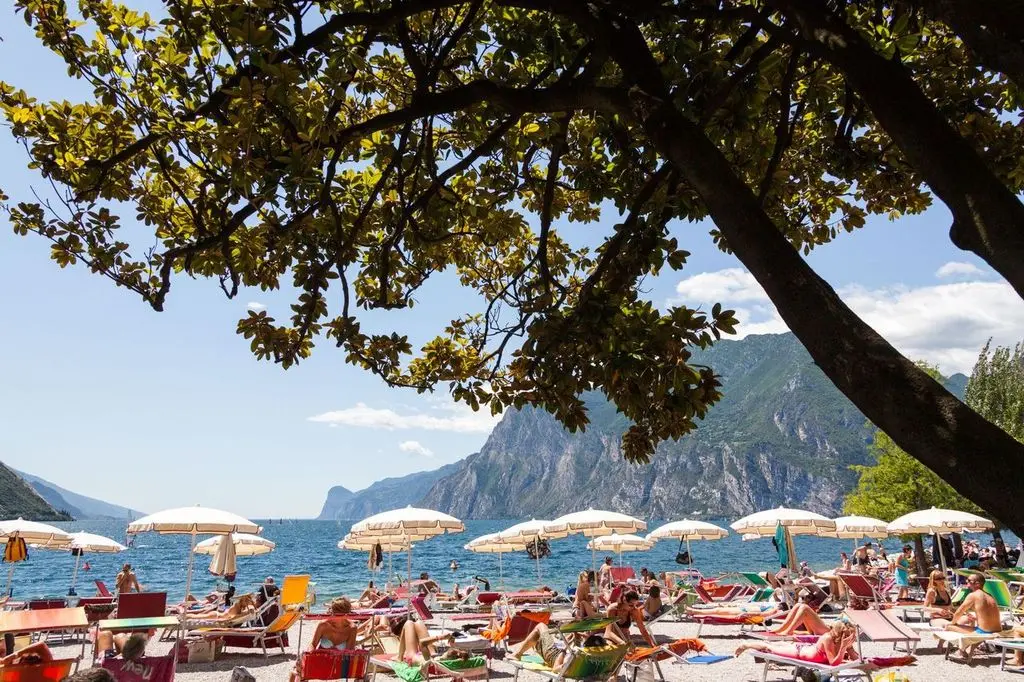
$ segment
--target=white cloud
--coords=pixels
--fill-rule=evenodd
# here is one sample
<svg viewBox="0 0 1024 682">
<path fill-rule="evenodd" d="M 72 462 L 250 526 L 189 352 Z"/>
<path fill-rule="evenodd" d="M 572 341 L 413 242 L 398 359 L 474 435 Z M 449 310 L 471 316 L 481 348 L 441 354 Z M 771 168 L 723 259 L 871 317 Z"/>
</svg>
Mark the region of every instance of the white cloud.
<svg viewBox="0 0 1024 682">
<path fill-rule="evenodd" d="M 266 305 L 258 302 L 248 302 L 246 308 L 253 312 L 258 312 L 262 311 L 266 309 Z"/>
<path fill-rule="evenodd" d="M 941 278 L 960 278 L 983 277 L 986 273 L 972 263 L 952 261 L 944 264 L 936 271 L 935 276 Z"/>
<path fill-rule="evenodd" d="M 418 412 L 401 414 L 389 408 L 372 408 L 361 402 L 352 407 L 323 413 L 307 418 L 312 422 L 387 430 L 401 430 L 416 429 L 465 433 L 489 433 L 500 418 L 492 416 L 487 408 L 475 412 L 468 406 L 461 404 L 447 404 L 443 406 L 435 406 L 431 409 L 444 413 L 440 416 Z"/>
<path fill-rule="evenodd" d="M 969 281 L 917 287 L 895 286 L 871 289 L 860 286 L 847 286 L 838 291 L 843 300 L 866 322 L 909 358 L 938 364 L 945 373 L 970 372 L 981 348 L 991 336 L 998 345 L 1009 345 L 1019 342 L 1024 326 L 1024 302 L 1006 282 Z M 711 273 L 705 273 L 685 279 L 676 287 L 680 300 L 689 304 L 709 306 L 717 301 L 730 308 L 737 302 L 736 315 L 740 323 L 737 336 L 785 331 L 787 327 L 764 293 L 748 273 L 737 268 Z M 709 284 L 708 288 L 694 286 L 695 282 Z"/>
<path fill-rule="evenodd" d="M 399 443 L 399 449 L 404 452 L 413 453 L 430 458 L 434 456 L 434 452 L 425 447 L 417 441 L 413 440 L 410 440 Z"/>
</svg>

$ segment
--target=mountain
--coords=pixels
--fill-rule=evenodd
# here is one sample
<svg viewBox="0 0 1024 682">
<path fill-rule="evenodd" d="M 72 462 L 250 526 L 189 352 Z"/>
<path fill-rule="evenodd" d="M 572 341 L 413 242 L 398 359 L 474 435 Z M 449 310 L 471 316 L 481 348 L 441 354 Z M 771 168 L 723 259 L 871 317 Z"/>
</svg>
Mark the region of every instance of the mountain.
<svg viewBox="0 0 1024 682">
<path fill-rule="evenodd" d="M 323 520 L 347 520 L 360 519 L 379 512 L 418 503 L 437 481 L 454 474 L 461 468 L 463 461 L 446 465 L 432 471 L 420 472 L 401 477 L 387 478 L 376 482 L 364 490 L 353 492 L 341 486 L 336 486 L 331 488 L 318 519 Z"/>
<path fill-rule="evenodd" d="M 829 515 L 838 514 L 845 494 L 856 482 L 850 466 L 867 463 L 871 431 L 864 416 L 831 384 L 793 334 L 751 336 L 739 341 L 724 340 L 692 358 L 694 363 L 711 365 L 722 377 L 724 398 L 708 412 L 696 431 L 679 440 L 661 443 L 649 466 L 625 463 L 620 452 L 620 439 L 629 422 L 598 393 L 586 397 L 592 423 L 584 433 L 570 434 L 547 412 L 533 407 L 507 413 L 479 452 L 465 459 L 455 473 L 438 481 L 419 503 L 464 518 L 546 518 L 592 506 L 657 518 L 688 516 L 730 517 L 780 505 L 801 507 Z M 955 377 L 948 387 L 962 396 L 964 382 Z"/>
<path fill-rule="evenodd" d="M 30 485 L 38 494 L 55 508 L 65 510 L 77 520 L 92 519 L 118 519 L 137 518 L 145 514 L 138 511 L 85 496 L 65 489 L 35 475 L 18 471 L 16 473 Z"/>
<path fill-rule="evenodd" d="M 20 517 L 28 520 L 41 521 L 63 521 L 72 520 L 72 516 L 68 513 L 51 505 L 27 483 L 23 480 L 11 469 L 0 463 L 0 519 L 11 519 Z"/>
</svg>

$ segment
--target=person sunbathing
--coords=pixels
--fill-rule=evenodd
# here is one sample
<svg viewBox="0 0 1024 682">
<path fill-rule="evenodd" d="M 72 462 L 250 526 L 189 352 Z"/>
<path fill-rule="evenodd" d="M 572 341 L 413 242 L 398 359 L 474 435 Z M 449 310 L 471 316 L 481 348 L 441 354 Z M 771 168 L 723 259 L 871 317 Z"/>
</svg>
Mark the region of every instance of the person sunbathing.
<svg viewBox="0 0 1024 682">
<path fill-rule="evenodd" d="M 529 634 L 519 645 L 512 655 L 517 660 L 521 660 L 522 656 L 530 649 L 534 649 L 542 659 L 545 665 L 554 670 L 559 670 L 563 665 L 566 653 L 560 642 L 555 637 L 546 624 L 538 623 Z"/>
<path fill-rule="evenodd" d="M 22 665 L 29 665 L 53 661 L 53 655 L 49 648 L 45 642 L 37 642 L 7 655 L 4 649 L 0 649 L 0 654 L 6 654 L 0 657 L 0 667 Z"/>
<path fill-rule="evenodd" d="M 441 588 L 439 584 L 431 578 L 427 572 L 420 573 L 420 586 L 429 592 L 436 593 L 441 593 Z"/>
<path fill-rule="evenodd" d="M 229 607 L 222 612 L 218 606 L 213 606 L 197 610 L 190 610 L 187 614 L 188 619 L 218 622 L 227 622 L 236 620 L 244 616 L 254 614 L 257 610 L 256 601 L 253 595 L 245 594 L 240 597 Z"/>
<path fill-rule="evenodd" d="M 925 610 L 931 618 L 951 620 L 954 612 L 950 609 L 952 602 L 945 575 L 941 570 L 933 570 L 929 576 L 929 580 L 923 604 Z"/>
<path fill-rule="evenodd" d="M 813 644 L 805 645 L 793 642 L 763 643 L 750 643 L 739 646 L 734 653 L 737 658 L 745 652 L 753 650 L 806 662 L 834 666 L 846 660 L 857 660 L 858 656 L 855 647 L 857 632 L 855 627 L 843 621 L 837 621 Z"/>
<path fill-rule="evenodd" d="M 378 602 L 383 595 L 376 589 L 373 581 L 369 581 L 367 588 L 363 591 L 357 599 L 356 602 L 359 606 L 369 606 Z"/>
<path fill-rule="evenodd" d="M 690 606 L 686 608 L 686 614 L 694 616 L 707 616 L 728 618 L 755 615 L 762 616 L 766 619 L 784 615 L 785 611 L 780 604 L 755 602 L 757 603 L 740 603 L 727 605 L 701 606 Z"/>
<path fill-rule="evenodd" d="M 648 597 L 644 603 L 643 610 L 645 620 L 652 620 L 662 614 L 667 609 L 661 598 L 661 587 L 657 584 L 652 584 L 648 590 Z"/>
<path fill-rule="evenodd" d="M 935 619 L 930 623 L 935 627 L 942 627 L 947 630 L 966 633 L 991 634 L 1002 631 L 1001 617 L 998 606 L 992 596 L 983 591 L 985 579 L 981 574 L 971 574 L 967 580 L 967 586 L 971 592 L 949 620 L 943 619 Z"/>
<path fill-rule="evenodd" d="M 108 631 L 99 631 L 96 641 L 96 649 L 99 653 L 97 658 L 109 659 L 116 658 L 119 654 L 124 660 L 136 661 L 145 656 L 145 649 L 149 639 L 148 634 L 139 632 L 130 634 L 114 634 Z"/>
<path fill-rule="evenodd" d="M 805 603 L 799 603 L 788 612 L 780 625 L 770 632 L 779 635 L 793 635 L 802 630 L 814 635 L 824 635 L 829 629 L 829 625 L 825 623 L 811 606 Z"/>
<path fill-rule="evenodd" d="M 656 642 L 645 626 L 643 612 L 641 608 L 638 594 L 634 591 L 627 591 L 623 590 L 620 594 L 618 602 L 609 607 L 606 613 L 608 618 L 614 618 L 615 622 L 609 625 L 605 632 L 605 638 L 616 644 L 625 645 L 631 644 L 629 633 L 631 625 L 635 623 L 645 641 L 651 646 L 656 646 Z"/>
<path fill-rule="evenodd" d="M 588 571 L 583 570 L 579 574 L 573 604 L 573 617 L 580 620 L 593 617 L 597 614 L 596 608 L 591 600 L 591 593 L 589 575 Z"/>
<path fill-rule="evenodd" d="M 351 603 L 347 598 L 341 597 L 332 601 L 328 606 L 329 617 L 319 623 L 314 631 L 308 651 L 323 649 L 351 650 L 356 647 L 357 629 L 351 622 L 348 617 L 351 612 Z M 301 680 L 301 656 L 296 660 L 296 665 L 289 677 L 290 682 Z"/>
<path fill-rule="evenodd" d="M 398 659 L 412 665 L 419 664 L 436 657 L 436 652 L 433 645 L 438 642 L 447 640 L 450 644 L 454 642 L 455 638 L 454 634 L 448 633 L 439 636 L 431 637 L 427 628 L 422 622 L 417 622 L 410 619 L 404 619 L 397 622 L 391 631 L 399 638 Z"/>
</svg>

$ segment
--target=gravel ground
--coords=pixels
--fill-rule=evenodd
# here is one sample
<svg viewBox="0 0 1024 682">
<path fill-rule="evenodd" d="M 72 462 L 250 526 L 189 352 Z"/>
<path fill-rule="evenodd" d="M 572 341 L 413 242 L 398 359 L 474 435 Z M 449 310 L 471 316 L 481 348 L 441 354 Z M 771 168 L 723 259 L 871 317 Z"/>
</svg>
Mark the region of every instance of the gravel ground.
<svg viewBox="0 0 1024 682">
<path fill-rule="evenodd" d="M 291 645 L 286 654 L 273 653 L 266 659 L 259 653 L 243 653 L 237 649 L 230 649 L 212 663 L 180 664 L 175 677 L 183 682 L 226 682 L 234 666 L 244 666 L 261 682 L 287 680 L 289 672 L 294 666 L 298 629 L 296 625 L 290 633 Z M 978 651 L 970 664 L 944 659 L 937 649 L 935 639 L 925 632 L 922 636 L 916 664 L 901 669 L 912 681 L 966 682 L 981 679 L 1017 680 L 1008 672 L 999 672 L 999 654 Z M 714 665 L 662 664 L 662 669 L 669 682 L 698 682 L 718 680 L 761 680 L 762 665 L 756 664 L 749 653 Z M 731 654 L 739 644 L 750 640 L 737 626 L 704 627 L 701 637 L 711 653 Z M 670 623 L 657 623 L 651 630 L 659 641 L 671 641 L 678 638 L 696 636 L 696 624 Z M 511 680 L 515 669 L 503 660 L 492 660 L 490 678 Z M 866 656 L 892 656 L 891 645 L 865 642 L 862 649 Z M 149 647 L 150 652 L 156 654 L 167 653 L 172 643 L 154 642 Z M 71 646 L 54 647 L 56 655 L 78 655 L 78 647 Z M 770 670 L 768 680 L 792 679 L 792 675 L 780 670 Z M 539 682 L 546 678 L 527 672 L 520 674 L 520 682 Z M 303 629 L 303 646 L 308 647 L 312 630 L 308 624 Z M 398 679 L 385 675 L 379 680 Z"/>
</svg>

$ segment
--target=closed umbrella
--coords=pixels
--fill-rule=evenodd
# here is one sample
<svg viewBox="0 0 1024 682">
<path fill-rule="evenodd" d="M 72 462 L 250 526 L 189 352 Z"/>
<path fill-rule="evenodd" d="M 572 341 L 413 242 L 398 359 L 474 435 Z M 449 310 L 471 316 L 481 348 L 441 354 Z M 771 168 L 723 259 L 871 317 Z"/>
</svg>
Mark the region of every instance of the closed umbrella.
<svg viewBox="0 0 1024 682">
<path fill-rule="evenodd" d="M 446 533 L 464 532 L 465 526 L 459 519 L 439 511 L 409 506 L 405 508 L 387 511 L 366 518 L 351 527 L 350 534 L 360 539 L 386 539 L 393 542 L 415 542 Z M 408 579 L 411 583 L 412 544 L 407 555 L 407 567 Z"/>
<path fill-rule="evenodd" d="M 75 561 L 71 586 L 69 590 L 69 595 L 76 595 L 75 588 L 82 553 L 103 553 L 110 554 L 124 552 L 127 547 L 110 538 L 86 532 L 71 533 L 72 542 L 67 547 L 75 555 Z"/>
<path fill-rule="evenodd" d="M 573 534 L 581 533 L 587 537 L 595 537 L 619 533 L 627 534 L 645 531 L 647 526 L 644 521 L 622 513 L 591 509 L 567 514 L 557 518 L 544 526 L 544 536 L 548 538 L 563 538 Z M 596 569 L 595 552 L 592 547 L 592 569 Z"/>
<path fill-rule="evenodd" d="M 775 537 L 778 530 L 782 529 L 783 542 L 776 541 L 780 555 L 780 564 L 785 557 L 787 567 L 795 567 L 797 558 L 792 543 L 792 537 L 796 535 L 809 535 L 828 536 L 836 532 L 836 522 L 824 516 L 810 511 L 783 507 L 779 507 L 748 515 L 729 525 L 731 529 L 744 535 L 756 535 L 760 537 Z"/>
<path fill-rule="evenodd" d="M 685 519 L 683 520 L 664 524 L 647 535 L 647 539 L 655 542 L 660 540 L 673 539 L 681 542 L 685 541 L 687 550 L 687 556 L 691 557 L 692 565 L 692 555 L 690 549 L 690 540 L 717 540 L 728 536 L 729 531 L 716 525 L 698 520 Z"/>
<path fill-rule="evenodd" d="M 236 557 L 258 556 L 270 553 L 277 547 L 273 541 L 258 535 L 243 533 L 233 533 L 229 535 L 216 536 L 200 542 L 195 546 L 194 554 L 216 555 L 221 545 L 223 540 L 230 537 L 233 545 Z"/>
<path fill-rule="evenodd" d="M 187 601 L 191 588 L 196 538 L 198 534 L 208 534 L 225 535 L 233 533 L 243 533 L 258 534 L 263 529 L 248 519 L 229 512 L 198 506 L 170 509 L 145 516 L 129 524 L 127 531 L 130 535 L 145 532 L 156 532 L 160 534 L 185 534 L 191 537 L 185 592 L 185 601 Z"/>
<path fill-rule="evenodd" d="M 535 558 L 538 581 L 538 585 L 542 584 L 540 561 L 539 542 L 544 536 L 544 528 L 552 521 L 532 519 L 515 525 L 496 534 L 500 540 L 514 543 L 521 542 L 525 547 L 532 543 L 537 550 Z"/>
<path fill-rule="evenodd" d="M 348 533 L 337 545 L 338 549 L 363 552 L 373 551 L 378 544 L 381 548 L 381 552 L 388 552 L 388 579 L 384 587 L 390 590 L 390 578 L 393 574 L 392 556 L 394 552 L 409 552 L 412 542 L 385 538 L 364 537 L 360 538 Z"/>
<path fill-rule="evenodd" d="M 233 542 L 223 542 L 218 543 L 218 547 L 211 560 L 208 570 L 212 575 L 225 577 L 229 580 L 233 580 L 237 573 L 237 567 L 235 545 Z M 225 538 L 230 536 L 221 536 Z"/>
<path fill-rule="evenodd" d="M 932 507 L 926 510 L 915 511 L 894 519 L 887 527 L 888 532 L 895 535 L 912 534 L 934 534 L 938 536 L 942 534 L 983 531 L 992 529 L 995 525 L 992 521 L 976 515 L 960 511 Z M 946 567 L 944 553 L 940 547 L 939 556 L 942 569 L 945 573 Z M 938 537 L 936 537 L 937 544 L 940 544 Z"/>
<path fill-rule="evenodd" d="M 23 547 L 22 543 L 39 545 L 46 549 L 65 549 L 71 542 L 71 536 L 66 532 L 53 526 L 38 522 L 29 521 L 20 518 L 11 520 L 0 521 L 0 543 Z M 5 551 L 5 560 L 10 563 L 7 583 L 6 594 L 11 595 L 14 568 L 16 563 L 27 558 L 27 552 L 19 550 L 11 552 Z"/>
<path fill-rule="evenodd" d="M 593 551 L 612 551 L 617 553 L 619 558 L 620 567 L 622 563 L 622 552 L 648 551 L 653 547 L 654 543 L 642 537 L 632 534 L 622 534 L 614 533 L 610 535 L 595 537 L 588 543 L 587 547 Z"/>
</svg>

